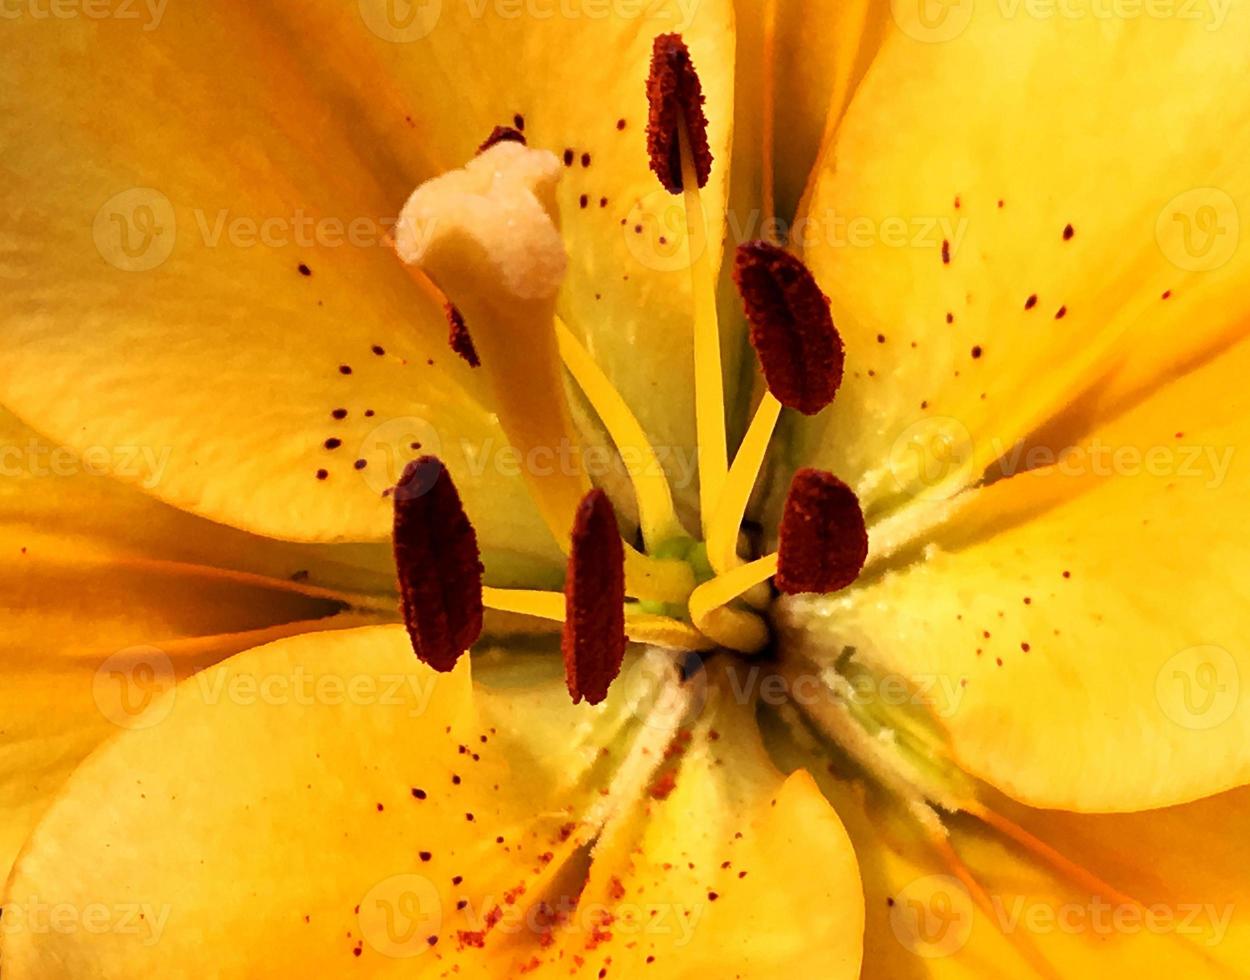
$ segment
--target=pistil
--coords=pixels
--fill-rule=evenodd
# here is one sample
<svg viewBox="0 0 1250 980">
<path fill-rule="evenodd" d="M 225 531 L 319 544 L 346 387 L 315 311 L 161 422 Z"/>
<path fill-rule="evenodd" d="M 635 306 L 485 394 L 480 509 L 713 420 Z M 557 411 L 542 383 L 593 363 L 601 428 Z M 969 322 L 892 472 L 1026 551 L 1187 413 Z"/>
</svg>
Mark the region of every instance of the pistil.
<svg viewBox="0 0 1250 980">
<path fill-rule="evenodd" d="M 453 336 L 461 330 L 491 380 L 497 414 L 511 444 L 526 462 L 523 472 L 547 526 L 566 554 L 570 546 L 568 523 L 591 485 L 577 448 L 576 435 L 565 398 L 555 327 L 555 302 L 568 262 L 559 230 L 555 191 L 562 169 L 555 156 L 506 139 L 489 147 L 461 170 L 447 173 L 417 188 L 404 207 L 396 235 L 396 250 L 426 290 L 435 289 L 453 303 L 461 318 L 452 322 Z M 626 551 L 629 594 L 648 600 L 683 603 L 695 584 L 685 563 L 655 561 L 631 548 Z"/>
</svg>

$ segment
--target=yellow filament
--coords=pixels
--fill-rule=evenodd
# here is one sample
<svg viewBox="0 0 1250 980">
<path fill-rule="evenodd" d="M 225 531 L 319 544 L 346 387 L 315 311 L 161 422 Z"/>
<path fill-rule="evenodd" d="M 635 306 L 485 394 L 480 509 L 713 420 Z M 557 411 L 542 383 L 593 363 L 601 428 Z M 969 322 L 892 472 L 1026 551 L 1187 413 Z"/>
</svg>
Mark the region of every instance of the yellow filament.
<svg viewBox="0 0 1250 980">
<path fill-rule="evenodd" d="M 631 597 L 651 601 L 680 604 L 685 602 L 695 587 L 694 572 L 686 562 L 675 559 L 658 559 L 643 554 L 626 543 L 625 548 L 625 566 L 626 592 Z"/>
<path fill-rule="evenodd" d="M 556 326 L 559 349 L 565 365 L 599 417 L 626 464 L 638 502 L 641 530 L 648 550 L 653 550 L 665 541 L 682 536 L 685 532 L 676 515 L 671 492 L 664 470 L 643 429 L 624 400 L 586 349 L 568 327 L 557 317 Z"/>
<path fill-rule="evenodd" d="M 716 285 L 704 210 L 699 190 L 697 174 L 684 119 L 678 125 L 692 292 L 695 373 L 696 421 L 700 483 L 700 504 L 704 538 L 728 470 L 724 401 L 719 328 L 716 306 Z"/>
<path fill-rule="evenodd" d="M 689 625 L 667 617 L 642 613 L 627 608 L 625 628 L 627 638 L 633 642 L 684 652 L 710 650 L 715 645 Z M 563 623 L 566 617 L 566 601 L 563 593 L 531 590 L 516 590 L 485 587 L 483 591 L 483 604 L 493 610 Z"/>
<path fill-rule="evenodd" d="M 763 649 L 769 641 L 769 631 L 763 619 L 752 612 L 731 608 L 728 604 L 773 576 L 777 568 L 777 555 L 771 555 L 725 573 L 696 588 L 689 598 L 688 607 L 692 621 L 699 631 L 715 640 L 721 645 L 739 652 L 753 653 Z"/>
<path fill-rule="evenodd" d="M 519 590 L 484 587 L 482 591 L 484 605 L 496 611 L 528 616 L 558 622 L 564 622 L 566 610 L 564 593 L 532 590 Z"/>
<path fill-rule="evenodd" d="M 737 552 L 738 536 L 748 502 L 762 466 L 782 406 L 770 392 L 765 391 L 744 439 L 736 454 L 708 528 L 707 546 L 709 562 L 718 574 L 724 574 L 742 564 Z"/>
<path fill-rule="evenodd" d="M 685 652 L 699 652 L 715 649 L 716 643 L 689 625 L 671 618 L 627 610 L 626 625 L 626 635 L 634 642 Z"/>
</svg>

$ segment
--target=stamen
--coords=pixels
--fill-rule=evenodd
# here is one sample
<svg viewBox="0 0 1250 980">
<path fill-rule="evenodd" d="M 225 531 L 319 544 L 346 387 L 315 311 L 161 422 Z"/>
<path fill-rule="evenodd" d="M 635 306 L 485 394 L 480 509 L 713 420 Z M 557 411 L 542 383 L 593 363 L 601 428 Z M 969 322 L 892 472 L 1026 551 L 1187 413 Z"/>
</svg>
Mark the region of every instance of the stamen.
<svg viewBox="0 0 1250 980">
<path fill-rule="evenodd" d="M 620 671 L 626 645 L 624 606 L 625 592 L 624 551 L 614 511 L 605 492 L 594 488 L 585 497 L 578 508 L 572 534 L 572 545 L 565 588 L 566 616 L 562 643 L 568 688 L 575 704 L 584 699 L 592 705 L 603 701 L 610 685 Z"/>
<path fill-rule="evenodd" d="M 514 127 L 504 126 L 495 126 L 491 133 L 478 149 L 479 155 L 501 142 L 514 142 L 527 146 L 527 140 L 523 133 Z"/>
<path fill-rule="evenodd" d="M 685 187 L 682 159 L 682 135 L 689 141 L 689 151 L 693 159 L 697 186 L 704 187 L 709 177 L 713 160 L 707 137 L 707 119 L 703 110 L 705 98 L 687 47 L 679 34 L 674 33 L 655 37 L 647 91 L 650 110 L 647 134 L 651 167 L 663 186 L 672 194 L 681 193 Z"/>
<path fill-rule="evenodd" d="M 853 583 L 862 569 L 868 553 L 868 539 L 864 517 L 857 497 L 848 486 L 829 473 L 812 469 L 800 469 L 794 478 L 786 502 L 780 529 L 777 586 L 785 594 L 835 592 Z"/>
<path fill-rule="evenodd" d="M 452 350 L 461 357 L 473 368 L 479 367 L 481 362 L 462 315 L 453 303 L 445 302 L 444 309 L 449 325 L 449 344 Z"/>
<path fill-rule="evenodd" d="M 841 382 L 844 368 L 844 347 L 831 318 L 828 301 L 803 263 L 780 247 L 761 240 L 739 246 L 735 258 L 734 279 L 744 303 L 750 326 L 750 337 L 768 385 L 742 444 L 738 449 L 707 532 L 709 559 L 719 573 L 727 572 L 739 563 L 737 552 L 738 532 L 752 491 L 760 473 L 782 405 L 812 415 L 830 404 Z"/>
<path fill-rule="evenodd" d="M 683 194 L 686 216 L 687 247 L 690 258 L 696 409 L 701 520 L 704 540 L 728 470 L 725 424 L 725 408 L 719 330 L 716 305 L 716 280 L 708 239 L 706 217 L 698 189 L 708 181 L 712 162 L 707 136 L 707 120 L 702 107 L 705 99 L 688 50 L 679 34 L 656 37 L 647 91 L 650 107 L 648 146 L 652 169 L 668 192 Z"/>
<path fill-rule="evenodd" d="M 483 619 L 482 572 L 476 534 L 464 511 L 458 493 L 443 463 L 428 455 L 410 463 L 395 488 L 393 542 L 403 617 L 416 657 L 439 672 L 451 671 L 460 657 L 481 635 Z"/>
<path fill-rule="evenodd" d="M 754 241 L 738 247 L 733 277 L 743 300 L 750 325 L 750 339 L 758 357 L 770 391 L 785 406 L 812 416 L 831 403 L 842 381 L 844 366 L 844 346 L 831 318 L 829 302 L 804 264 L 790 253 L 765 241 Z"/>
</svg>

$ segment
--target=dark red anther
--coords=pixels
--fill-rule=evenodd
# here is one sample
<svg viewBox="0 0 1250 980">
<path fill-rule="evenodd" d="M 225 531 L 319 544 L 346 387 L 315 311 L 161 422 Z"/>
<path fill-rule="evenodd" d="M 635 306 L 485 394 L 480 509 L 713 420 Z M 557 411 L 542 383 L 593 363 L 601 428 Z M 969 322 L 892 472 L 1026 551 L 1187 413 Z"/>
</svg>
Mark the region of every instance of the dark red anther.
<svg viewBox="0 0 1250 980">
<path fill-rule="evenodd" d="M 464 511 L 457 491 L 442 462 L 430 455 L 409 463 L 394 491 L 394 520 L 393 541 L 403 616 L 416 656 L 437 671 L 451 671 L 460 657 L 480 637 L 483 621 L 482 572 L 476 535 Z"/>
<path fill-rule="evenodd" d="M 625 588 L 624 551 L 613 507 L 603 490 L 593 489 L 584 497 L 578 509 L 572 533 L 572 544 L 565 587 L 566 613 L 562 642 L 567 685 L 575 704 L 584 699 L 592 705 L 604 701 L 611 683 L 619 674 L 626 646 L 624 611 Z"/>
<path fill-rule="evenodd" d="M 461 357 L 473 368 L 479 367 L 481 362 L 461 313 L 452 303 L 448 302 L 443 306 L 449 326 L 449 344 L 452 350 Z"/>
<path fill-rule="evenodd" d="M 700 189 L 707 184 L 713 160 L 707 137 L 707 119 L 703 109 L 705 98 L 687 47 L 679 34 L 674 33 L 655 37 L 647 93 L 650 109 L 647 131 L 647 141 L 651 167 L 664 187 L 673 195 L 683 191 L 679 128 L 684 124 Z"/>
<path fill-rule="evenodd" d="M 750 336 L 770 391 L 784 405 L 808 415 L 817 414 L 832 401 L 843 379 L 844 346 L 831 317 L 829 302 L 804 263 L 783 249 L 764 240 L 742 244 L 737 250 L 733 275 L 750 323 Z"/>
<path fill-rule="evenodd" d="M 504 142 L 515 142 L 526 146 L 527 140 L 523 133 L 517 128 L 506 126 L 495 126 L 491 133 L 478 149 L 480 155 L 499 143 Z"/>
<path fill-rule="evenodd" d="M 855 493 L 844 483 L 829 473 L 813 469 L 801 469 L 795 476 L 788 494 L 781 523 L 778 572 L 775 581 L 779 590 L 786 594 L 835 592 L 850 585 L 858 578 L 868 555 L 868 539 L 864 517 Z"/>
</svg>

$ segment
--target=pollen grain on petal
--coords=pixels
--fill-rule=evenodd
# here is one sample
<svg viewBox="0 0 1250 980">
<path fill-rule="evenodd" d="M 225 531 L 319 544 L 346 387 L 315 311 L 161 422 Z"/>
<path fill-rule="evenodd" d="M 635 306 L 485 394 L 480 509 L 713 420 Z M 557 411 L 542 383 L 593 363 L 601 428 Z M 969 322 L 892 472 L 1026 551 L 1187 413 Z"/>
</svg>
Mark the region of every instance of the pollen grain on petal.
<svg viewBox="0 0 1250 980">
<path fill-rule="evenodd" d="M 606 493 L 595 488 L 585 495 L 578 509 L 572 533 L 572 545 L 565 588 L 566 614 L 562 643 L 568 688 L 575 704 L 584 699 L 592 705 L 604 701 L 610 685 L 620 671 L 626 645 L 624 606 L 625 592 L 624 551 L 614 511 Z"/>
<path fill-rule="evenodd" d="M 733 274 L 750 324 L 750 339 L 758 357 L 769 389 L 783 405 L 812 416 L 831 403 L 842 381 L 845 361 L 843 344 L 833 322 L 828 300 L 803 262 L 783 249 L 763 240 L 742 244 L 737 250 Z"/>
<path fill-rule="evenodd" d="M 527 146 L 526 136 L 518 129 L 510 126 L 495 126 L 491 133 L 478 149 L 480 155 L 499 143 L 504 142 L 514 142 Z"/>
<path fill-rule="evenodd" d="M 707 136 L 708 121 L 703 108 L 705 97 L 688 49 L 680 34 L 672 33 L 655 37 L 647 92 L 650 110 L 647 131 L 647 143 L 651 168 L 669 193 L 677 194 L 683 191 L 680 127 L 684 124 L 700 188 L 707 184 L 713 160 Z"/>
<path fill-rule="evenodd" d="M 395 489 L 393 541 L 403 616 L 417 658 L 439 671 L 451 671 L 461 655 L 480 637 L 483 622 L 482 569 L 475 532 L 464 510 L 458 493 L 442 461 L 428 455 L 409 463 Z"/>
<path fill-rule="evenodd" d="M 464 320 L 463 316 L 453 303 L 447 302 L 444 307 L 445 314 L 449 325 L 449 344 L 452 350 L 474 368 L 480 367 L 481 362 Z"/>
<path fill-rule="evenodd" d="M 853 583 L 862 569 L 868 555 L 868 539 L 864 517 L 857 496 L 846 484 L 829 473 L 813 469 L 801 469 L 794 478 L 786 502 L 780 529 L 780 542 L 776 583 L 779 590 L 786 594 L 835 592 Z"/>
</svg>

